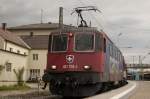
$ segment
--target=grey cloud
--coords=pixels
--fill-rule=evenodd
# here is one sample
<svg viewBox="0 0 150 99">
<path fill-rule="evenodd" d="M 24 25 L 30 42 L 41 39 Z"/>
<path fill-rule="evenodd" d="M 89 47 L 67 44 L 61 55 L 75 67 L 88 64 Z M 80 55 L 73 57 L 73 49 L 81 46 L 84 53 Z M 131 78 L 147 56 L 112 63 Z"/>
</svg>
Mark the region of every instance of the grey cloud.
<svg viewBox="0 0 150 99">
<path fill-rule="evenodd" d="M 139 48 L 143 48 L 143 50 L 145 50 L 145 46 L 150 46 L 148 43 L 150 42 L 150 31 L 149 27 L 150 21 L 149 22 L 150 16 L 149 10 L 150 8 L 150 1 L 148 0 L 142 1 L 144 0 L 0 0 L 0 22 L 7 22 L 9 26 L 12 26 L 26 24 L 39 23 L 40 19 L 41 9 L 45 10 L 44 11 L 43 21 L 46 22 L 58 22 L 58 7 L 63 6 L 64 8 L 64 22 L 67 24 L 71 24 L 76 25 L 76 21 L 77 19 L 76 15 L 71 16 L 70 14 L 73 8 L 80 6 L 87 6 L 91 5 L 96 6 L 103 12 L 100 14 L 96 14 L 92 13 L 92 15 L 96 17 L 96 19 L 94 18 L 90 15 L 85 15 L 85 17 L 89 20 L 93 20 L 92 26 L 93 25 L 97 26 L 100 28 L 104 27 L 103 28 L 109 36 L 117 45 L 122 46 L 131 46 L 136 47 L 132 49 L 135 50 Z M 133 51 L 126 49 L 125 54 L 126 55 L 136 54 L 142 52 L 143 54 L 143 51 L 139 50 L 135 54 Z M 119 33 L 123 33 L 123 35 L 119 37 L 119 44 L 117 43 L 118 35 Z M 96 22 L 99 20 L 99 23 Z"/>
</svg>

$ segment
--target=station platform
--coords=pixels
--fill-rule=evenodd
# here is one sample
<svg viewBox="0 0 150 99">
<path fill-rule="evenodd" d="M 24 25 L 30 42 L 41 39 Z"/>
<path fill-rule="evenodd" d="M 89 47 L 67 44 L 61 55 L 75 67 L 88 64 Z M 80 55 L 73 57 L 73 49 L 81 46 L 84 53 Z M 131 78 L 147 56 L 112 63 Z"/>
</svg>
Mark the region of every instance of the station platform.
<svg viewBox="0 0 150 99">
<path fill-rule="evenodd" d="M 131 94 L 133 95 L 130 95 L 128 99 L 150 99 L 150 81 L 137 81 L 138 85 L 134 93 Z"/>
<path fill-rule="evenodd" d="M 84 99 L 128 99 L 133 93 L 134 95 L 135 90 L 136 91 L 138 84 L 136 81 L 128 81 L 128 84 L 122 87 L 108 91 L 94 96 L 86 98 Z M 138 98 L 141 99 L 143 98 Z"/>
</svg>

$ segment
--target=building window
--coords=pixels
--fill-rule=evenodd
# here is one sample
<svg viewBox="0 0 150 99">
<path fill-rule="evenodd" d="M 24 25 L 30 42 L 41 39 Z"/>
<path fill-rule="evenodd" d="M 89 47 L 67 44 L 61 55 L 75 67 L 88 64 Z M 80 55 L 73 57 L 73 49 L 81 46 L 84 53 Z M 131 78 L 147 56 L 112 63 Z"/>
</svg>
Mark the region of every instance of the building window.
<svg viewBox="0 0 150 99">
<path fill-rule="evenodd" d="M 38 60 L 38 54 L 33 54 L 33 60 Z"/>
<path fill-rule="evenodd" d="M 26 52 L 24 52 L 24 55 L 26 55 Z"/>
<path fill-rule="evenodd" d="M 20 54 L 20 52 L 21 51 L 17 50 L 17 53 Z"/>
<path fill-rule="evenodd" d="M 33 32 L 30 32 L 30 36 L 33 36 Z"/>
<path fill-rule="evenodd" d="M 34 80 L 33 81 L 38 79 L 36 78 L 40 76 L 40 69 L 30 69 L 30 80 Z"/>
<path fill-rule="evenodd" d="M 13 48 L 9 48 L 9 51 L 12 52 L 13 52 Z"/>
<path fill-rule="evenodd" d="M 6 63 L 6 70 L 7 72 L 11 72 L 12 68 L 12 64 L 10 63 Z"/>
</svg>

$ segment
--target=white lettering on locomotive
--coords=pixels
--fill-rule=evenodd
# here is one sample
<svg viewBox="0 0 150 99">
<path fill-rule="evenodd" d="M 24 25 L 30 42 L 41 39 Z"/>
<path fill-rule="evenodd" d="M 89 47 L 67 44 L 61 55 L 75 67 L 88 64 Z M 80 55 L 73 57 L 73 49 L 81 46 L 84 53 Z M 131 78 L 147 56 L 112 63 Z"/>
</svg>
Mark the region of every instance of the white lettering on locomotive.
<svg viewBox="0 0 150 99">
<path fill-rule="evenodd" d="M 73 69 L 77 69 L 79 67 L 76 65 L 63 65 L 63 69 L 67 69 L 68 68 Z"/>
</svg>

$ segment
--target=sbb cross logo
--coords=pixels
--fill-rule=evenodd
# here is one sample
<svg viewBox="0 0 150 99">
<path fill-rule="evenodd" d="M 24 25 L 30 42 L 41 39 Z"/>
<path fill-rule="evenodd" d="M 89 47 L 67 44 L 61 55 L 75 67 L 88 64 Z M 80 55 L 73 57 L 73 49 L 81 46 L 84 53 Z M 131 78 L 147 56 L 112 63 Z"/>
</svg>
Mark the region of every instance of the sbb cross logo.
<svg viewBox="0 0 150 99">
<path fill-rule="evenodd" d="M 74 55 L 67 55 L 66 58 L 66 62 L 69 63 L 73 63 L 74 59 Z"/>
</svg>

